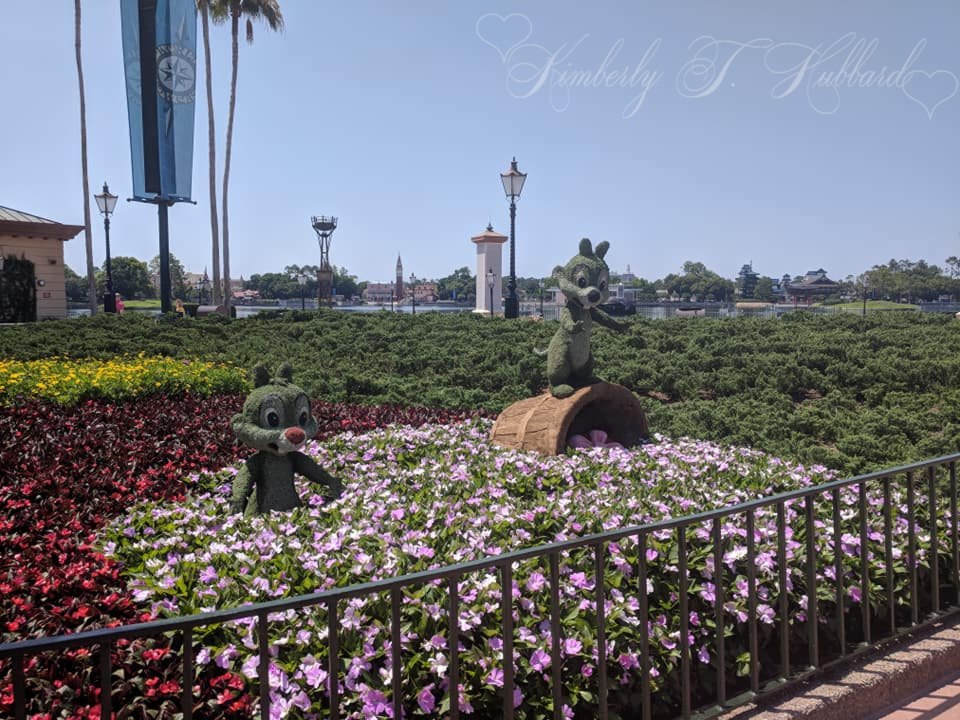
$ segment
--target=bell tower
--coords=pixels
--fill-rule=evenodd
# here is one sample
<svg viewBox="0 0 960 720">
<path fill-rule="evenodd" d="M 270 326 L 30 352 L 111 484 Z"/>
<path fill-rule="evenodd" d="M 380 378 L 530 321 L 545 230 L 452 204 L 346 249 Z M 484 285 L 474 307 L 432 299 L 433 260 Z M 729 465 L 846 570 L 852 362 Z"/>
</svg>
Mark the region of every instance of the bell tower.
<svg viewBox="0 0 960 720">
<path fill-rule="evenodd" d="M 397 301 L 402 300 L 405 296 L 403 277 L 403 268 L 400 255 L 398 254 L 396 266 L 396 274 L 394 294 Z"/>
</svg>

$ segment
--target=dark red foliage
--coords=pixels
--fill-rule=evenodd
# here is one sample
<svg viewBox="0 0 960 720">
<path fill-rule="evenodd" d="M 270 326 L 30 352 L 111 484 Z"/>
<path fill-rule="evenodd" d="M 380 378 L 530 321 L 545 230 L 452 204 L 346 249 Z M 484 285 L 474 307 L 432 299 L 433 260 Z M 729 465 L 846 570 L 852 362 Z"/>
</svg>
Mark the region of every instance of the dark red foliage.
<svg viewBox="0 0 960 720">
<path fill-rule="evenodd" d="M 183 397 L 152 396 L 121 404 L 92 400 L 68 409 L 41 401 L 0 408 L 0 586 L 0 639 L 6 642 L 151 619 L 131 601 L 120 566 L 92 548 L 97 533 L 102 526 L 137 501 L 181 499 L 184 487 L 179 479 L 192 472 L 223 467 L 249 452 L 237 444 L 230 429 L 230 418 L 243 405 L 241 396 Z M 58 714 L 62 703 L 71 706 L 74 718 L 99 715 L 94 658 L 85 651 L 75 651 L 28 661 L 28 685 L 34 688 L 30 708 Z M 163 715 L 176 712 L 180 693 L 178 653 L 150 652 L 167 650 L 165 640 L 115 648 L 114 663 L 129 681 L 114 686 L 114 708 L 141 696 Z M 366 407 L 317 402 L 314 406 L 322 438 L 348 430 L 360 432 L 394 423 L 454 422 L 474 413 L 393 406 Z M 199 717 L 246 717 L 252 700 L 239 692 L 224 706 L 214 699 L 224 693 L 211 676 L 200 675 L 197 690 L 214 701 L 197 708 Z M 0 666 L 0 716 L 13 710 L 9 667 Z"/>
</svg>

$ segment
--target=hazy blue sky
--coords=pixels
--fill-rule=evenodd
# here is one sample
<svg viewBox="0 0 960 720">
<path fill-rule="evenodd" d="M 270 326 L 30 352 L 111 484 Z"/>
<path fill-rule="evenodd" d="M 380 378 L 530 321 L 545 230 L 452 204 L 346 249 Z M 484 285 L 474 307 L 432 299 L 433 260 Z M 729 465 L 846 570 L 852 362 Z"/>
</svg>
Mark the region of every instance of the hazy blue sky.
<svg viewBox="0 0 960 720">
<path fill-rule="evenodd" d="M 407 274 L 438 278 L 476 259 L 470 239 L 489 222 L 507 234 L 510 218 L 499 177 L 514 154 L 529 177 L 517 210 L 517 273 L 541 276 L 573 253 L 581 236 L 610 241 L 609 264 L 652 279 L 679 269 L 685 259 L 699 260 L 729 278 L 751 259 L 757 272 L 776 277 L 822 267 L 838 279 L 894 257 L 936 262 L 960 253 L 960 42 L 960 4 L 955 0 L 905 2 L 850 0 L 677 0 L 586 3 L 554 0 L 484 2 L 282 0 L 287 30 L 275 36 L 258 25 L 255 45 L 242 44 L 231 192 L 231 257 L 235 277 L 319 260 L 311 214 L 339 216 L 330 259 L 366 280 L 390 280 L 399 251 Z M 4 78 L 0 119 L 0 204 L 68 223 L 82 224 L 78 96 L 73 39 L 73 4 L 62 0 L 3 2 L 0 49 Z M 129 197 L 131 182 L 118 1 L 84 0 L 84 48 L 91 193 L 106 181 L 121 198 Z M 205 106 L 199 71 L 193 204 L 170 210 L 171 250 L 194 272 L 210 265 Z M 120 202 L 111 225 L 112 254 L 149 258 L 157 253 L 157 221 L 154 206 Z M 229 77 L 229 29 L 213 29 L 218 156 L 222 163 Z M 67 263 L 83 273 L 83 235 L 67 244 Z M 104 261 L 102 220 L 93 207 L 96 263 Z"/>
</svg>

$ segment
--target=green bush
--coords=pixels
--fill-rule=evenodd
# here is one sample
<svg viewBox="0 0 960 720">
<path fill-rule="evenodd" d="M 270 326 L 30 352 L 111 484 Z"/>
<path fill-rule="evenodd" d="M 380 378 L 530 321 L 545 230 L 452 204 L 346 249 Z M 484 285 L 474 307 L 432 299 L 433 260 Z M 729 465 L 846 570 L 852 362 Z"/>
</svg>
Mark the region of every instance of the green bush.
<svg viewBox="0 0 960 720">
<path fill-rule="evenodd" d="M 643 400 L 653 432 L 747 445 L 803 462 L 822 462 L 847 474 L 960 450 L 960 323 L 950 317 L 909 314 L 814 316 L 798 312 L 779 318 L 630 320 L 624 334 L 595 329 L 593 344 L 599 376 L 632 388 Z M 483 408 L 495 412 L 546 387 L 545 358 L 534 351 L 546 348 L 557 324 L 435 313 L 412 315 L 285 311 L 267 313 L 239 321 L 219 317 L 165 322 L 141 315 L 105 316 L 0 329 L 0 358 L 27 360 L 53 355 L 107 359 L 126 352 L 225 362 L 247 368 L 262 360 L 272 366 L 287 359 L 296 367 L 298 380 L 312 396 L 335 402 Z"/>
</svg>

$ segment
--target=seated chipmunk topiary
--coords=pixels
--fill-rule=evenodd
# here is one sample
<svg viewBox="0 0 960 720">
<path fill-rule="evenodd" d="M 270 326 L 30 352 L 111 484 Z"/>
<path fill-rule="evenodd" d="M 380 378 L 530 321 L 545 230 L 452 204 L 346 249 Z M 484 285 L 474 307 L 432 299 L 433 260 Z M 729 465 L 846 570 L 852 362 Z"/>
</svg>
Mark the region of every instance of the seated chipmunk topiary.
<svg viewBox="0 0 960 720">
<path fill-rule="evenodd" d="M 313 459 L 299 451 L 306 441 L 316 434 L 319 426 L 311 411 L 310 401 L 304 391 L 292 382 L 292 367 L 284 362 L 277 370 L 276 377 L 271 378 L 263 364 L 254 368 L 254 389 L 246 399 L 241 413 L 234 416 L 230 425 L 238 439 L 259 451 L 246 460 L 233 482 L 230 508 L 232 513 L 244 512 L 248 515 L 290 510 L 302 505 L 294 484 L 294 473 L 328 486 L 336 499 L 342 492 L 341 482 L 322 469 Z"/>
<path fill-rule="evenodd" d="M 595 322 L 620 332 L 625 328 L 597 307 L 608 298 L 609 269 L 603 258 L 609 248 L 609 242 L 598 243 L 595 252 L 589 239 L 585 238 L 580 241 L 579 252 L 563 267 L 554 268 L 554 276 L 566 299 L 566 303 L 560 314 L 560 327 L 550 341 L 547 351 L 547 375 L 551 393 L 558 398 L 564 398 L 573 394 L 576 388 L 600 382 L 593 374 L 594 359 L 590 347 L 592 323 Z"/>
</svg>

